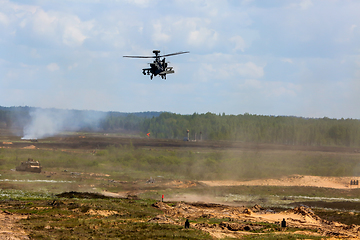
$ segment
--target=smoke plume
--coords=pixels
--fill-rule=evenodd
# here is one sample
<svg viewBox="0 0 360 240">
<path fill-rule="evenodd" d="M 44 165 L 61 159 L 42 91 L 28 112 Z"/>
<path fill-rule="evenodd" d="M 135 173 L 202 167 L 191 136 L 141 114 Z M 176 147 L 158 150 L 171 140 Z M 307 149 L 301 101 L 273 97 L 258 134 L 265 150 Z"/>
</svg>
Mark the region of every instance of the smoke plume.
<svg viewBox="0 0 360 240">
<path fill-rule="evenodd" d="M 53 136 L 62 132 L 67 131 L 76 131 L 84 129 L 89 130 L 98 130 L 101 120 L 105 118 L 106 114 L 107 113 L 95 111 L 64 110 L 54 109 L 40 109 L 36 108 L 29 112 L 30 119 L 24 127 L 23 131 L 24 137 L 23 135 L 22 139 L 39 139 L 47 137 Z"/>
</svg>

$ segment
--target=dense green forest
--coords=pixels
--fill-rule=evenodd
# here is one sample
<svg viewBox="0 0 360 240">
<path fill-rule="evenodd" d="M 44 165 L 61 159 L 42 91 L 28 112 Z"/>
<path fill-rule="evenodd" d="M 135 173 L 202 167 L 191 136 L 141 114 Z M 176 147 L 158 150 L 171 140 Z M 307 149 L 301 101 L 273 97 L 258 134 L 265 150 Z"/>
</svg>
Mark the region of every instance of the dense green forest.
<svg viewBox="0 0 360 240">
<path fill-rule="evenodd" d="M 148 119 L 144 119 L 140 129 L 143 132 L 149 132 L 154 133 L 154 137 L 161 138 L 181 138 L 185 136 L 187 128 L 190 133 L 190 139 L 195 139 L 195 133 L 198 140 L 201 132 L 202 139 L 219 140 L 231 140 L 249 142 L 254 142 L 297 145 L 319 145 L 356 146 L 360 146 L 360 121 L 353 119 L 335 119 L 323 118 L 319 119 L 281 116 L 264 116 L 247 114 L 239 115 L 218 115 L 211 113 L 201 114 L 183 115 L 167 113 L 162 113 L 159 117 Z"/>
<path fill-rule="evenodd" d="M 181 139 L 187 136 L 187 130 L 189 130 L 190 140 L 223 140 L 266 143 L 298 145 L 331 146 L 343 146 L 360 147 L 360 121 L 356 119 L 306 118 L 287 116 L 266 116 L 246 114 L 234 115 L 216 114 L 212 113 L 185 115 L 163 112 L 122 113 L 118 112 L 106 112 L 70 110 L 63 110 L 49 109 L 45 111 L 63 114 L 71 112 L 71 118 L 66 119 L 67 122 L 74 124 L 75 119 L 85 119 L 99 115 L 98 121 L 90 121 L 85 124 L 77 123 L 78 127 L 78 131 L 84 130 L 114 132 L 124 130 L 136 132 L 143 136 L 150 132 L 152 138 Z M 31 122 L 32 116 L 31 112 L 38 108 L 24 107 L 0 107 L 0 128 L 22 128 Z"/>
</svg>

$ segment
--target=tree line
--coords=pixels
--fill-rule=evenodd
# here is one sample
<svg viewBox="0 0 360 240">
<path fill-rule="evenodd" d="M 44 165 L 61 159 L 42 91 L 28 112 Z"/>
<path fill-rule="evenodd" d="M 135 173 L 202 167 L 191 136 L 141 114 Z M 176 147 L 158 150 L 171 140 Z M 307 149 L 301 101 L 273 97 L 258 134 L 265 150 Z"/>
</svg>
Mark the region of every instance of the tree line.
<svg viewBox="0 0 360 240">
<path fill-rule="evenodd" d="M 135 131 L 144 137 L 148 132 L 152 138 L 178 139 L 182 139 L 187 136 L 187 129 L 191 140 L 222 140 L 267 143 L 297 145 L 330 146 L 343 146 L 360 147 L 360 121 L 356 119 L 331 119 L 326 117 L 322 118 L 307 118 L 288 116 L 269 116 L 246 114 L 232 115 L 208 113 L 201 114 L 195 113 L 191 115 L 184 115 L 166 112 L 153 112 L 131 113 L 107 112 L 94 129 L 98 131 L 113 132 L 123 130 Z M 0 128 L 22 128 L 31 121 L 31 117 L 30 112 L 36 108 L 28 107 L 0 107 Z M 81 114 L 86 111 L 73 110 L 77 114 Z M 88 126 L 87 130 L 92 129 Z"/>
<path fill-rule="evenodd" d="M 158 118 L 144 119 L 140 129 L 143 132 L 147 132 L 154 133 L 154 137 L 159 138 L 182 138 L 187 135 L 186 131 L 189 130 L 190 135 L 190 139 L 200 139 L 198 138 L 213 140 L 225 140 L 251 142 L 280 144 L 301 145 L 328 146 L 360 146 L 360 121 L 355 119 L 335 119 L 325 118 L 306 118 L 287 116 L 266 116 L 246 114 L 235 115 L 215 114 L 211 113 L 201 114 L 184 115 L 168 113 L 162 113 Z"/>
</svg>

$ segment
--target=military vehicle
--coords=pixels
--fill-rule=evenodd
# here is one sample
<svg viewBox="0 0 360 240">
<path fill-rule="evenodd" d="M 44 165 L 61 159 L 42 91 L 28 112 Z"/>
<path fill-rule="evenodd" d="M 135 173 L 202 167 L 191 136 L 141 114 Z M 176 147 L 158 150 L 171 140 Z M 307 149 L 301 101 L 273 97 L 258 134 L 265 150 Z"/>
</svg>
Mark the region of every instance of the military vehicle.
<svg viewBox="0 0 360 240">
<path fill-rule="evenodd" d="M 29 158 L 28 159 L 26 162 L 21 162 L 21 164 L 20 165 L 16 167 L 16 171 L 22 171 L 33 172 L 40 173 L 42 169 L 42 167 L 40 165 L 39 161 L 34 161 L 33 159 Z"/>
<path fill-rule="evenodd" d="M 161 78 L 166 80 L 166 74 L 171 74 L 175 72 L 172 67 L 168 66 L 168 64 L 165 60 L 165 57 L 170 56 L 182 54 L 189 53 L 188 51 L 184 52 L 179 52 L 168 54 L 163 55 L 159 55 L 160 51 L 159 50 L 155 50 L 152 52 L 156 55 L 154 56 L 124 56 L 122 57 L 133 58 L 155 58 L 154 62 L 150 64 L 150 68 L 146 68 L 142 69 L 142 73 L 145 75 L 150 75 L 151 73 L 150 79 L 152 80 L 154 76 L 155 76 L 159 75 Z"/>
</svg>

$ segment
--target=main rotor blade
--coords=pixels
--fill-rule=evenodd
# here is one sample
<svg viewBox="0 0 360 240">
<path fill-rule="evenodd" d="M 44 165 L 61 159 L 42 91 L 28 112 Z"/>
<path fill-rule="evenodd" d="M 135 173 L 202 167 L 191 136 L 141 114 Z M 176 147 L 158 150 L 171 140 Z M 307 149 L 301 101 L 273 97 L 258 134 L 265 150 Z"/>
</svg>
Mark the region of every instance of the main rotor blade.
<svg viewBox="0 0 360 240">
<path fill-rule="evenodd" d="M 122 57 L 133 58 L 157 58 L 170 56 L 182 54 L 189 53 L 189 51 L 185 51 L 187 52 L 178 52 L 169 54 L 154 56 L 124 56 Z"/>
<path fill-rule="evenodd" d="M 180 52 L 168 54 L 162 55 L 158 57 L 164 57 L 176 55 L 188 53 L 190 52 L 188 51 L 184 52 Z"/>
<path fill-rule="evenodd" d="M 133 58 L 156 58 L 156 56 L 124 56 L 122 57 Z"/>
</svg>

